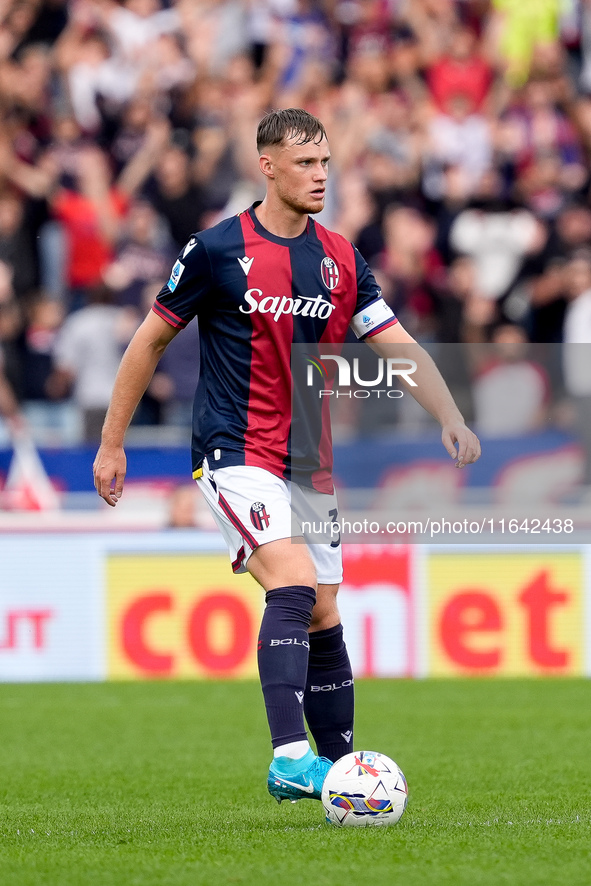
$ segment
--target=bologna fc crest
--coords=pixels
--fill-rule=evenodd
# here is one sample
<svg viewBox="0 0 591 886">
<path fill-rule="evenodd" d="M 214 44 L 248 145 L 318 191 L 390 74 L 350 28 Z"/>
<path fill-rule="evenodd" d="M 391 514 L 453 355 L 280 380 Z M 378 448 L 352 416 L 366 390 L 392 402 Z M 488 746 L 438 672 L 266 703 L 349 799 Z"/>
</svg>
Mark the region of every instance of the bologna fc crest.
<svg viewBox="0 0 591 886">
<path fill-rule="evenodd" d="M 321 266 L 321 274 L 323 282 L 328 290 L 332 291 L 336 288 L 339 282 L 339 271 L 338 267 L 333 259 L 329 257 L 325 257 L 322 261 Z"/>
<path fill-rule="evenodd" d="M 250 519 L 255 529 L 259 530 L 263 530 L 269 526 L 270 519 L 265 506 L 262 502 L 254 502 L 250 509 Z"/>
</svg>

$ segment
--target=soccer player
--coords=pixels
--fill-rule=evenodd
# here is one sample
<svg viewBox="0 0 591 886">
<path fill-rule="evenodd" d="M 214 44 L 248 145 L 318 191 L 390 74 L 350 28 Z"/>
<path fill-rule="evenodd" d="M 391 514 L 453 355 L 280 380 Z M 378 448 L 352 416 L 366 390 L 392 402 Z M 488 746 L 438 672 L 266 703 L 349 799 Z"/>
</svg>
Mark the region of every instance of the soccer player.
<svg viewBox="0 0 591 886">
<path fill-rule="evenodd" d="M 479 458 L 479 441 L 466 425 L 434 363 L 402 327 L 384 300 L 370 269 L 352 245 L 310 218 L 323 208 L 330 153 L 323 123 L 300 108 L 270 112 L 259 124 L 257 136 L 260 170 L 266 181 L 266 198 L 243 212 L 193 236 L 181 252 L 170 276 L 122 359 L 94 466 L 95 485 L 102 498 L 113 507 L 121 497 L 126 469 L 123 434 L 167 344 L 197 314 L 201 338 L 201 374 L 195 399 L 192 447 L 193 474 L 209 504 L 228 546 L 234 572 L 249 571 L 267 592 L 258 645 L 258 666 L 274 752 L 268 778 L 268 790 L 277 799 L 319 798 L 323 781 L 331 763 L 352 749 L 354 700 L 352 675 L 336 601 L 342 571 L 341 548 L 337 540 L 323 544 L 293 543 L 291 496 L 304 486 L 329 523 L 337 513 L 331 474 L 332 457 L 328 429 L 295 439 L 290 356 L 292 342 L 343 343 L 349 325 L 360 339 L 367 338 L 377 350 L 393 344 L 418 363 L 411 393 L 441 423 L 443 444 L 460 468 Z M 318 757 L 310 748 L 304 717 L 316 742 Z"/>
</svg>

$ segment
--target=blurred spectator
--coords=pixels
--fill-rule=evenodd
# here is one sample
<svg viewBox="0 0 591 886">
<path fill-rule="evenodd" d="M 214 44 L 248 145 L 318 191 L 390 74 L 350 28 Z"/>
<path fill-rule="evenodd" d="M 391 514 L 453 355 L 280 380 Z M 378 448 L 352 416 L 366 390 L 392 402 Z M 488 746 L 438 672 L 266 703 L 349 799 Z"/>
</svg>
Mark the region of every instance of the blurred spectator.
<svg viewBox="0 0 591 886">
<path fill-rule="evenodd" d="M 501 56 L 505 62 L 507 78 L 510 84 L 517 86 L 523 83 L 527 78 L 535 46 L 540 43 L 550 43 L 556 38 L 558 31 L 559 0 L 493 0 L 492 6 L 496 12 L 495 28 L 498 39 L 498 46 Z"/>
<path fill-rule="evenodd" d="M 22 308 L 15 298 L 12 283 L 12 273 L 10 267 L 0 261 L 0 347 L 2 351 L 2 370 L 18 400 L 21 399 L 24 381 L 18 345 L 18 341 L 22 328 L 23 323 Z"/>
<path fill-rule="evenodd" d="M 103 272 L 103 277 L 108 286 L 116 293 L 117 304 L 124 306 L 133 306 L 139 310 L 143 309 L 142 296 L 145 285 L 154 280 L 163 281 L 174 260 L 177 251 L 166 228 L 150 203 L 138 200 L 131 204 L 121 232 L 121 239 L 116 248 L 114 260 Z"/>
<path fill-rule="evenodd" d="M 2 346 L 0 342 L 0 426 L 2 418 L 10 424 L 18 419 L 20 412 L 18 402 L 12 387 L 7 378 L 4 371 L 4 364 Z M 0 312 L 3 307 L 0 304 Z"/>
<path fill-rule="evenodd" d="M 523 329 L 515 325 L 502 325 L 495 329 L 492 336 L 493 348 L 488 347 L 479 354 L 484 358 L 473 383 L 472 392 L 475 411 L 475 423 L 483 437 L 508 437 L 522 435 L 540 430 L 545 424 L 549 399 L 549 382 L 545 371 L 542 366 L 528 357 L 528 339 Z"/>
<path fill-rule="evenodd" d="M 4 373 L 3 368 L 2 352 L 0 349 L 0 416 L 6 418 L 10 418 L 18 414 L 18 403 L 11 387 Z"/>
<path fill-rule="evenodd" d="M 493 78 L 492 68 L 477 51 L 476 35 L 472 29 L 460 23 L 453 32 L 448 52 L 427 69 L 427 80 L 431 94 L 439 111 L 451 114 L 453 100 L 460 96 L 467 101 L 467 110 L 469 114 L 480 111 L 488 94 Z"/>
<path fill-rule="evenodd" d="M 412 126 L 410 105 L 401 92 L 388 92 L 374 98 L 371 111 L 366 115 L 367 132 L 365 137 L 364 170 L 368 189 L 377 202 L 382 213 L 388 204 L 412 194 L 412 190 L 418 186 L 421 159 L 420 154 L 420 142 Z"/>
<path fill-rule="evenodd" d="M 160 37 L 180 30 L 181 20 L 177 10 L 173 8 L 164 8 L 160 0 L 124 0 L 122 5 L 111 4 L 106 6 L 103 19 L 114 43 L 116 54 L 138 65 L 143 62 L 143 54 L 148 52 Z"/>
<path fill-rule="evenodd" d="M 336 55 L 335 39 L 321 5 L 309 0 L 292 0 L 291 9 L 285 11 L 278 24 L 276 53 L 280 68 L 278 87 L 280 93 L 287 93 L 300 86 L 310 68 L 314 69 L 317 62 L 334 62 Z"/>
<path fill-rule="evenodd" d="M 570 301 L 565 315 L 563 363 L 566 390 L 574 400 L 576 411 L 576 428 L 585 453 L 583 484 L 591 489 L 591 251 L 587 249 L 575 253 L 566 268 L 566 287 Z"/>
<path fill-rule="evenodd" d="M 36 286 L 37 278 L 37 262 L 27 229 L 27 221 L 24 201 L 14 193 L 8 191 L 0 195 L 0 261 L 4 262 L 10 269 L 12 274 L 12 283 L 16 297 L 21 299 Z"/>
<path fill-rule="evenodd" d="M 122 354 L 140 322 L 138 314 L 131 309 L 114 306 L 112 293 L 106 286 L 100 286 L 91 291 L 89 304 L 67 317 L 56 342 L 54 352 L 55 370 L 49 384 L 51 393 L 56 397 L 71 395 L 82 416 L 82 435 L 84 442 L 98 442 Z"/>
<path fill-rule="evenodd" d="M 187 53 L 196 66 L 199 74 L 203 76 L 219 76 L 223 74 L 225 67 L 233 57 L 242 53 L 248 47 L 247 16 L 247 5 L 236 0 L 216 0 L 216 2 L 186 2 L 178 4 L 184 27 Z"/>
<path fill-rule="evenodd" d="M 56 340 L 64 318 L 64 310 L 61 303 L 41 293 L 27 300 L 25 307 L 25 322 L 18 340 L 23 383 L 22 392 L 23 410 L 31 430 L 39 442 L 61 445 L 65 443 L 76 443 L 79 438 L 79 426 L 75 406 L 56 390 L 54 384 L 54 351 Z"/>
<path fill-rule="evenodd" d="M 23 163 L 14 155 L 4 159 L 5 173 L 13 183 L 35 198 L 47 198 L 52 214 L 62 225 L 65 241 L 58 237 L 45 242 L 50 254 L 52 249 L 58 254 L 44 256 L 54 269 L 46 276 L 56 280 L 63 276 L 67 286 L 67 299 L 70 310 L 85 304 L 87 290 L 101 282 L 103 272 L 113 257 L 114 246 L 120 235 L 122 221 L 127 211 L 130 199 L 146 178 L 156 159 L 162 137 L 159 130 L 146 140 L 140 151 L 132 157 L 114 183 L 107 155 L 101 149 L 90 144 L 76 145 L 76 127 L 70 126 L 59 130 L 65 140 L 60 149 L 47 151 L 36 166 Z"/>
<path fill-rule="evenodd" d="M 153 99 L 144 94 L 134 95 L 130 101 L 123 106 L 119 119 L 113 117 L 113 125 L 114 131 L 111 135 L 110 154 L 114 162 L 116 174 L 120 173 L 136 153 L 142 149 L 154 128 L 155 107 Z M 168 126 L 166 126 L 166 135 L 168 136 Z"/>
<path fill-rule="evenodd" d="M 489 123 L 484 116 L 471 111 L 471 99 L 463 93 L 455 93 L 448 98 L 446 112 L 434 116 L 428 127 L 428 141 L 425 153 L 424 189 L 430 198 L 437 199 L 443 195 L 442 177 L 444 169 L 451 165 L 459 167 L 463 173 L 470 193 L 475 192 L 485 172 L 490 168 L 492 160 L 492 141 Z"/>
<path fill-rule="evenodd" d="M 109 1 L 96 3 L 91 0 L 79 0 L 74 7 L 67 27 L 61 35 L 56 48 L 56 62 L 66 78 L 68 91 L 76 118 L 84 131 L 95 133 L 99 131 L 105 113 L 111 115 L 119 113 L 124 105 L 141 91 L 170 87 L 191 77 L 192 67 L 188 59 L 180 59 L 182 71 L 174 75 L 171 70 L 171 55 L 159 42 L 162 37 L 180 31 L 181 20 L 176 8 L 162 9 L 159 0 L 126 0 L 122 5 Z"/>
<path fill-rule="evenodd" d="M 252 62 L 246 55 L 237 55 L 229 62 L 223 77 L 202 79 L 196 83 L 194 102 L 189 115 L 192 134 L 185 147 L 190 154 L 191 166 L 190 175 L 192 183 L 202 189 L 201 200 L 207 208 L 214 211 L 223 209 L 236 189 L 255 180 L 259 187 L 258 158 L 245 148 L 251 144 L 258 120 L 270 98 L 270 85 L 261 80 L 255 82 L 255 70 Z"/>
<path fill-rule="evenodd" d="M 556 102 L 551 83 L 544 79 L 536 79 L 528 82 L 502 119 L 498 146 L 506 161 L 513 165 L 519 191 L 530 207 L 538 214 L 544 217 L 554 217 L 570 194 L 576 194 L 584 185 L 588 174 L 585 170 L 579 137 L 576 128 Z"/>
<path fill-rule="evenodd" d="M 192 412 L 194 396 L 199 376 L 199 334 L 197 322 L 195 318 L 186 328 L 183 334 L 176 337 L 167 349 L 152 380 L 149 390 L 152 396 L 156 396 L 162 404 L 162 419 L 165 424 L 180 428 L 190 429 L 192 425 Z"/>
<path fill-rule="evenodd" d="M 20 388 L 22 384 L 22 368 L 19 361 L 16 343 L 21 326 L 21 315 L 12 290 L 10 269 L 0 261 L 0 438 L 3 446 L 10 442 L 9 437 L 11 433 L 22 425 L 23 420 L 19 403 Z"/>
<path fill-rule="evenodd" d="M 425 67 L 431 65 L 436 59 L 441 58 L 451 44 L 452 37 L 458 26 L 459 14 L 458 5 L 451 0 L 420 0 L 406 6 L 403 14 L 418 42 L 420 49 L 421 64 Z"/>
<path fill-rule="evenodd" d="M 498 179 L 492 173 L 481 184 L 478 204 L 461 212 L 453 223 L 450 233 L 450 242 L 457 252 L 472 257 L 475 263 L 479 290 L 488 298 L 497 299 L 506 293 L 516 278 L 526 255 L 540 247 L 541 232 L 535 216 L 525 209 L 512 209 L 498 197 Z"/>
<path fill-rule="evenodd" d="M 199 529 L 205 531 L 218 531 L 217 525 L 206 503 L 198 492 L 196 483 L 178 485 L 172 492 L 169 499 L 167 529 Z"/>
<path fill-rule="evenodd" d="M 252 0 L 246 6 L 246 34 L 252 59 L 257 71 L 262 72 L 270 63 L 269 55 L 273 50 L 276 42 L 277 22 L 294 7 L 292 0 Z"/>
<path fill-rule="evenodd" d="M 68 23 L 68 0 L 45 0 L 37 5 L 36 16 L 22 39 L 22 44 L 37 43 L 52 46 L 58 38 Z"/>
<path fill-rule="evenodd" d="M 466 342 L 479 342 L 488 340 L 488 330 L 497 318 L 496 305 L 479 290 L 476 270 L 474 261 L 467 257 L 459 257 L 453 261 L 449 269 L 445 285 L 434 290 L 434 311 L 436 327 L 436 340 L 443 343 Z"/>
<path fill-rule="evenodd" d="M 436 246 L 445 264 L 449 265 L 457 254 L 450 242 L 450 235 L 453 224 L 458 215 L 467 207 L 470 195 L 469 183 L 464 171 L 459 166 L 449 165 L 442 170 L 442 193 L 440 199 L 431 201 L 431 213 L 436 221 L 437 227 Z"/>
<path fill-rule="evenodd" d="M 61 188 L 50 196 L 52 212 L 63 225 L 67 234 L 68 269 L 67 277 L 71 307 L 79 307 L 85 303 L 87 289 L 97 285 L 112 255 L 113 247 L 120 229 L 120 222 L 127 209 L 127 196 L 113 188 L 105 156 L 99 149 L 88 147 L 79 155 L 76 190 Z"/>
<path fill-rule="evenodd" d="M 164 424 L 181 430 L 188 435 L 192 427 L 192 413 L 194 396 L 199 377 L 200 357 L 199 333 L 197 320 L 195 317 L 183 331 L 182 335 L 176 336 L 167 348 L 156 370 L 134 418 L 134 424 Z M 143 287 L 141 310 L 142 316 L 150 310 L 161 287 L 162 279 Z"/>
<path fill-rule="evenodd" d="M 178 249 L 182 248 L 190 238 L 191 234 L 201 229 L 201 223 L 206 207 L 201 188 L 192 180 L 190 159 L 188 153 L 181 147 L 173 144 L 168 147 L 160 157 L 155 173 L 154 188 L 146 192 L 155 209 L 166 219 L 173 239 Z"/>
<path fill-rule="evenodd" d="M 39 295 L 28 302 L 25 311 L 25 321 L 19 342 L 21 353 L 21 363 L 23 371 L 23 399 L 27 401 L 46 401 L 50 399 L 48 383 L 53 371 L 53 352 L 57 336 L 64 319 L 64 312 L 60 303 L 43 295 Z"/>
<path fill-rule="evenodd" d="M 564 324 L 564 343 L 591 343 L 591 251 L 587 249 L 580 249 L 573 254 L 565 269 L 566 287 L 570 302 L 566 312 Z M 587 380 L 591 389 L 591 374 Z"/>
<path fill-rule="evenodd" d="M 430 338 L 433 334 L 433 289 L 443 283 L 443 264 L 434 246 L 435 238 L 435 226 L 414 208 L 393 206 L 386 214 L 384 221 L 385 247 L 376 264 L 376 270 L 385 298 L 397 314 L 403 317 L 405 325 L 417 336 Z"/>
<path fill-rule="evenodd" d="M 62 35 L 59 41 L 57 51 L 57 61 L 66 78 L 67 89 L 75 117 L 81 129 L 89 133 L 97 133 L 101 125 L 100 100 L 105 101 L 114 106 L 120 106 L 132 97 L 138 81 L 137 71 L 130 65 L 120 61 L 112 55 L 109 42 L 105 34 L 99 31 L 87 29 L 86 22 L 74 19 L 69 27 Z"/>
<path fill-rule="evenodd" d="M 396 27 L 390 12 L 388 4 L 380 0 L 359 0 L 346 6 L 342 3 L 336 12 L 343 23 L 346 43 L 346 53 L 350 58 L 364 54 L 387 54 L 393 47 L 396 35 Z"/>
<path fill-rule="evenodd" d="M 566 278 L 564 271 L 567 261 L 574 251 L 591 243 L 591 211 L 585 203 L 579 202 L 567 206 L 562 210 L 549 230 L 544 246 L 539 252 L 532 255 L 527 259 L 523 268 L 522 275 L 529 289 L 529 309 L 526 321 L 530 340 L 534 342 L 562 342 L 562 334 L 567 303 Z"/>
<path fill-rule="evenodd" d="M 576 10 L 578 21 L 571 23 L 571 28 L 577 29 L 580 41 L 581 57 L 580 84 L 583 91 L 588 94 L 591 93 L 591 10 L 589 4 L 584 0 L 580 0 L 574 5 Z"/>
</svg>

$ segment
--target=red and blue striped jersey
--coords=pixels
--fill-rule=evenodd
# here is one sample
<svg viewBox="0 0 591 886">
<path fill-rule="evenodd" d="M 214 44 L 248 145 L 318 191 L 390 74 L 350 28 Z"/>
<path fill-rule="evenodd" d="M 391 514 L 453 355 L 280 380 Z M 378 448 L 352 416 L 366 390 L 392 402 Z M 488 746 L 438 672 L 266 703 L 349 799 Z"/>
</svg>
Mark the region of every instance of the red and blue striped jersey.
<svg viewBox="0 0 591 886">
<path fill-rule="evenodd" d="M 194 472 L 206 455 L 212 468 L 241 464 L 261 467 L 285 479 L 292 479 L 323 492 L 332 492 L 332 449 L 327 401 L 317 403 L 318 415 L 297 415 L 291 369 L 291 352 L 293 343 L 342 344 L 350 325 L 360 339 L 376 333 L 398 321 L 383 299 L 373 274 L 354 246 L 339 235 L 331 232 L 310 218 L 304 232 L 296 238 L 280 238 L 263 229 L 254 211 L 256 204 L 248 210 L 192 237 L 180 254 L 169 279 L 157 297 L 152 309 L 170 325 L 182 329 L 195 315 L 199 318 L 201 371 L 194 404 L 192 450 Z"/>
</svg>

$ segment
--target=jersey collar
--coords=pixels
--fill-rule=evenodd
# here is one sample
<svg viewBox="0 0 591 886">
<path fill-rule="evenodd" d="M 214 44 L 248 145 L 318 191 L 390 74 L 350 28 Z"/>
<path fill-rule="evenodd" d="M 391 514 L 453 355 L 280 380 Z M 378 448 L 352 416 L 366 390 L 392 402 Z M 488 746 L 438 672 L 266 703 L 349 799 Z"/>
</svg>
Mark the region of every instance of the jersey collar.
<svg viewBox="0 0 591 886">
<path fill-rule="evenodd" d="M 268 231 L 259 221 L 254 210 L 260 205 L 262 201 L 255 201 L 247 211 L 248 218 L 253 228 L 258 235 L 269 241 L 280 245 L 289 247 L 298 245 L 306 240 L 310 231 L 313 221 L 308 217 L 306 228 L 301 234 L 293 238 L 285 238 L 277 236 Z"/>
</svg>

